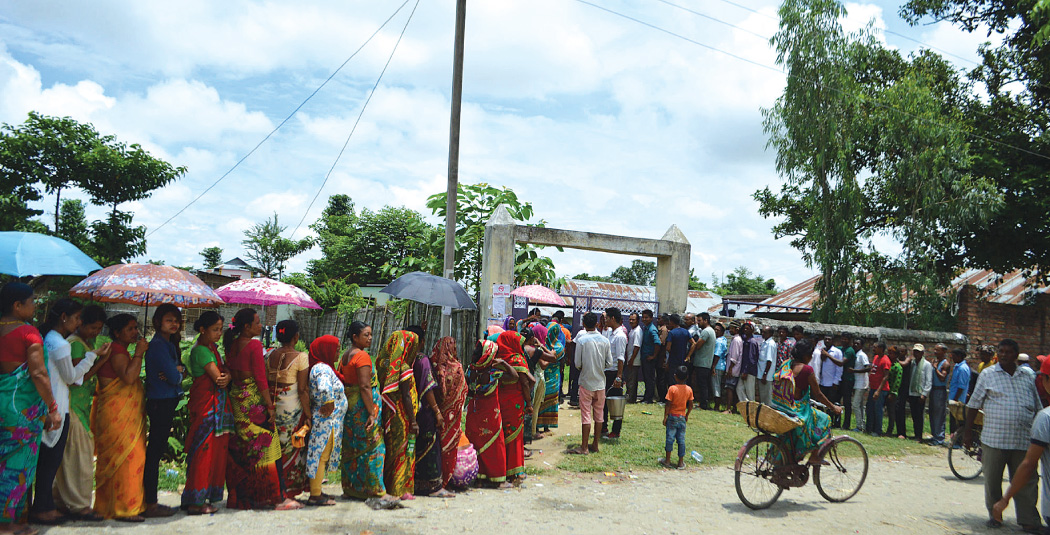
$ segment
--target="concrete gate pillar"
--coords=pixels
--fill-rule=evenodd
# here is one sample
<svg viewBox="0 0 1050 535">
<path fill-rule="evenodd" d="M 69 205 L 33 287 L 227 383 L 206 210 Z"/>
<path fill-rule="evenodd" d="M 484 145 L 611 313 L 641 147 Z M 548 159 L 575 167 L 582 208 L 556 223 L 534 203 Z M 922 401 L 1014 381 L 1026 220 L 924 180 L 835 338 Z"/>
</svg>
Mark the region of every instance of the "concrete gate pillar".
<svg viewBox="0 0 1050 535">
<path fill-rule="evenodd" d="M 672 225 L 661 239 L 657 240 L 541 227 L 518 226 L 504 205 L 499 205 L 486 225 L 484 237 L 479 309 L 480 329 L 482 336 L 487 327 L 487 319 L 491 316 L 493 300 L 492 290 L 494 284 L 514 284 L 515 243 L 521 243 L 600 251 L 627 255 L 657 257 L 656 291 L 661 313 L 683 313 L 687 304 L 691 246 L 677 225 Z M 509 314 L 511 309 L 511 303 L 508 298 L 503 309 Z"/>
</svg>

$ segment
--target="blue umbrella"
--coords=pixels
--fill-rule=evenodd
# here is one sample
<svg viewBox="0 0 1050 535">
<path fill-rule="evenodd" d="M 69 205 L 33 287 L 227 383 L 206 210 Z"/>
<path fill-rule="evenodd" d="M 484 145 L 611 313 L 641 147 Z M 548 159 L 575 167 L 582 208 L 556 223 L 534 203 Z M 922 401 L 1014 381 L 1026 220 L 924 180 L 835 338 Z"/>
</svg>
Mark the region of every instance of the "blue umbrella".
<svg viewBox="0 0 1050 535">
<path fill-rule="evenodd" d="M 0 232 L 0 273 L 21 277 L 41 275 L 86 275 L 102 267 L 72 244 L 60 238 L 35 233 L 21 232 Z"/>
<path fill-rule="evenodd" d="M 477 310 L 476 306 L 462 286 L 456 281 L 422 272 L 414 272 L 401 276 L 379 291 L 398 298 L 406 299 L 434 306 L 445 306 L 457 309 L 464 309 Z"/>
</svg>

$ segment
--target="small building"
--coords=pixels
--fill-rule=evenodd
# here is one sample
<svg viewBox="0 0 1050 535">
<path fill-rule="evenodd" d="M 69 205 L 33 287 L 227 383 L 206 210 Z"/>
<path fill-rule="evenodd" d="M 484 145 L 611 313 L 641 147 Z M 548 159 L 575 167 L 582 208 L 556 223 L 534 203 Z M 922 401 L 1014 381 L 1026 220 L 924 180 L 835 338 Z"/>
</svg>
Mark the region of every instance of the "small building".
<svg viewBox="0 0 1050 535">
<path fill-rule="evenodd" d="M 259 274 L 258 270 L 247 263 L 238 257 L 237 257 L 205 271 L 235 279 L 254 278 Z"/>
</svg>

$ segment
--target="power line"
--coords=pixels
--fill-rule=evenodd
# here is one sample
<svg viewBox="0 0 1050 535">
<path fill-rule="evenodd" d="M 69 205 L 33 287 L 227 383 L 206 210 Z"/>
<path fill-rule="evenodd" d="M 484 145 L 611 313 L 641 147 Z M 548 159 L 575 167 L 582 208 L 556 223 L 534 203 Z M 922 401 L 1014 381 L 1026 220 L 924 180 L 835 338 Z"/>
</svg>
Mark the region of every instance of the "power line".
<svg viewBox="0 0 1050 535">
<path fill-rule="evenodd" d="M 243 156 L 228 170 L 197 196 L 161 224 L 148 232 L 145 237 L 150 236 L 165 226 L 180 215 L 204 196 L 235 170 L 281 128 L 308 102 L 338 74 L 407 4 L 411 0 L 405 0 L 368 38 L 305 99 L 286 117 L 257 144 Z"/>
<path fill-rule="evenodd" d="M 706 14 L 672 2 L 668 0 L 655 0 L 673 7 L 690 13 L 728 26 L 762 39 L 768 41 L 770 37 L 752 31 L 734 24 L 722 20 Z"/>
<path fill-rule="evenodd" d="M 688 42 L 750 64 L 788 76 L 786 72 L 782 69 L 755 61 L 690 38 L 639 19 L 593 3 L 587 0 L 574 0 L 580 3 L 585 4 L 608 13 L 631 21 Z M 876 102 L 868 101 L 873 106 L 903 114 L 908 117 L 956 131 L 961 130 L 939 121 L 927 119 L 898 108 Z M 1043 159 L 1050 160 L 1049 156 L 978 134 L 963 132 L 966 134 L 987 142 L 1028 154 Z M 799 79 L 811 83 L 821 85 L 834 92 L 855 100 L 863 100 L 862 96 L 856 95 L 831 86 L 825 85 L 818 81 L 795 76 Z"/>
<path fill-rule="evenodd" d="M 349 143 L 370 101 L 390 64 L 397 49 L 408 27 L 419 4 L 420 0 L 416 0 L 416 2 L 406 21 L 404 26 L 385 64 L 376 81 L 363 104 L 357 117 L 343 145 L 330 168 L 326 174 L 322 183 L 317 192 L 306 209 L 300 221 L 288 238 L 292 238 L 304 222 L 310 211 L 330 177 Z"/>
</svg>

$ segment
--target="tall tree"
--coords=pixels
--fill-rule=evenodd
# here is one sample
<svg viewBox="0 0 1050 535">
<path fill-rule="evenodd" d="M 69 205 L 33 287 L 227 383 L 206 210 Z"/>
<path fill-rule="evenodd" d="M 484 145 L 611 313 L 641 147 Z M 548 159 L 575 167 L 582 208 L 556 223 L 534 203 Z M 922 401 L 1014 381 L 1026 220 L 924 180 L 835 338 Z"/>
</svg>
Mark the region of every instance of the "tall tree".
<svg viewBox="0 0 1050 535">
<path fill-rule="evenodd" d="M 786 181 L 778 194 L 767 188 L 754 194 L 763 216 L 783 218 L 773 229 L 777 237 L 790 236 L 809 266 L 816 265 L 821 273 L 814 316 L 817 320 L 848 323 L 872 321 L 873 314 L 891 312 L 918 313 L 925 318 L 939 315 L 945 308 L 940 292 L 947 287 L 954 270 L 960 235 L 981 222 L 1000 201 L 989 181 L 968 174 L 971 159 L 966 141 L 967 119 L 956 107 L 966 92 L 951 67 L 935 54 L 924 53 L 909 60 L 879 44 L 869 30 L 846 36 L 839 22 L 846 10 L 835 0 L 786 0 L 780 10 L 781 26 L 773 41 L 788 75 L 784 93 L 764 115 L 770 145 L 777 150 L 777 168 Z M 881 254 L 871 241 L 879 235 L 893 237 L 903 246 L 901 255 Z"/>
<path fill-rule="evenodd" d="M 738 266 L 720 282 L 715 276 L 715 293 L 723 296 L 730 295 L 773 295 L 777 293 L 776 283 L 774 279 L 766 279 L 758 274 L 753 274 L 746 266 Z"/>
<path fill-rule="evenodd" d="M 656 262 L 636 259 L 628 266 L 621 266 L 617 268 L 611 273 L 610 278 L 615 282 L 623 284 L 627 284 L 647 286 L 655 284 L 657 267 Z"/>
<path fill-rule="evenodd" d="M 222 264 L 222 260 L 223 248 L 216 246 L 208 247 L 204 249 L 199 253 L 203 260 L 203 266 L 206 270 Z"/>
<path fill-rule="evenodd" d="M 434 265 L 440 267 L 440 258 L 434 263 L 440 252 L 432 248 L 441 230 L 426 222 L 422 214 L 404 207 L 386 207 L 374 212 L 365 208 L 358 213 L 350 197 L 341 194 L 330 196 L 328 205 L 320 217 L 311 227 L 317 234 L 317 242 L 321 250 L 321 258 L 309 262 L 309 272 L 317 284 L 323 284 L 329 280 L 340 279 L 352 284 L 364 285 L 389 281 L 391 265 L 408 272 L 417 270 L 435 273 Z"/>
<path fill-rule="evenodd" d="M 914 25 L 928 18 L 952 23 L 968 32 L 1003 33 L 1003 40 L 999 46 L 982 45 L 979 49 L 981 63 L 966 74 L 976 86 L 963 105 L 964 113 L 974 121 L 968 136 L 974 158 L 972 174 L 995 184 L 1005 201 L 997 207 L 989 221 L 970 229 L 960 237 L 958 261 L 973 267 L 991 269 L 1001 273 L 1022 269 L 1036 274 L 1029 283 L 1050 283 L 1050 181 L 1045 177 L 1050 176 L 1050 106 L 1050 0 L 1016 2 L 1004 0 L 910 0 L 901 9 L 901 15 Z"/>
<path fill-rule="evenodd" d="M 85 204 L 80 199 L 66 199 L 61 205 L 56 235 L 71 243 L 89 254 L 93 251 L 90 230 L 85 211 Z"/>
<path fill-rule="evenodd" d="M 241 241 L 247 252 L 247 256 L 264 277 L 276 278 L 282 275 L 287 261 L 291 258 L 307 250 L 313 246 L 313 241 L 310 237 L 299 240 L 292 240 L 281 236 L 287 227 L 280 226 L 276 212 L 272 218 L 268 218 L 265 222 L 257 224 L 245 231 L 246 240 Z"/>
</svg>

